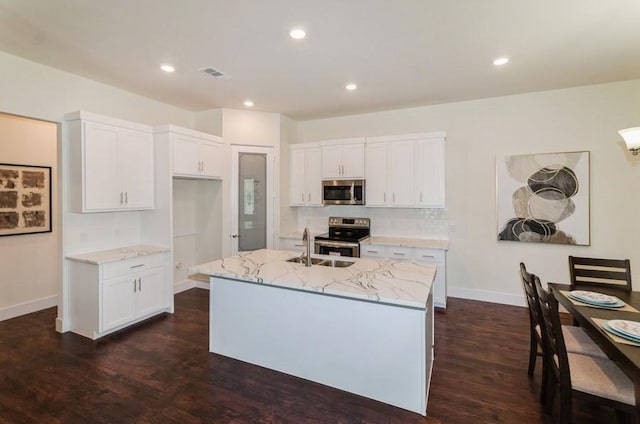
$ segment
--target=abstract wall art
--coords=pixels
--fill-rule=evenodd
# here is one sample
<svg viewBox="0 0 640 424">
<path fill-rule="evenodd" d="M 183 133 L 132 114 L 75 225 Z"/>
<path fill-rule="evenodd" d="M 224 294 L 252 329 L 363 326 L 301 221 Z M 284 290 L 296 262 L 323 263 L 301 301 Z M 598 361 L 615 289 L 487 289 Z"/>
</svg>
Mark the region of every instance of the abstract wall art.
<svg viewBox="0 0 640 424">
<path fill-rule="evenodd" d="M 51 167 L 19 165 L 13 164 L 0 164 L 0 236 L 4 236 L 51 232 Z"/>
<path fill-rule="evenodd" d="M 586 151 L 572 152 L 519 155 L 498 157 L 496 162 L 497 196 L 498 240 L 557 244 L 590 245 L 590 152 Z"/>
</svg>

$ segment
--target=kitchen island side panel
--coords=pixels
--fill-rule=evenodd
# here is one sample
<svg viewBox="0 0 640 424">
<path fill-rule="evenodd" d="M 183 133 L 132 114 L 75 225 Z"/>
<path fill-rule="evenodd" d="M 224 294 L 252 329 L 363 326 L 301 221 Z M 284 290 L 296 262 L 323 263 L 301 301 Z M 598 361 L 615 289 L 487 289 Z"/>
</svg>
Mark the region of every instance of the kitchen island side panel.
<svg viewBox="0 0 640 424">
<path fill-rule="evenodd" d="M 426 310 L 344 298 L 211 276 L 210 301 L 210 352 L 216 353 L 361 395 L 425 415 L 427 388 L 430 377 L 432 354 L 432 340 L 428 340 L 433 327 L 433 313 L 429 313 L 430 301 Z"/>
</svg>

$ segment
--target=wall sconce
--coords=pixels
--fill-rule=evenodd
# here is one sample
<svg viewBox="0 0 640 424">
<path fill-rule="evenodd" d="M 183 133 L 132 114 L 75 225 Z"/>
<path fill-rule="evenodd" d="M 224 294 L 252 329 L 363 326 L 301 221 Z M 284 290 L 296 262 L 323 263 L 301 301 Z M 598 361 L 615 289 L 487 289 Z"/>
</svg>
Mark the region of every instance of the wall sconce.
<svg viewBox="0 0 640 424">
<path fill-rule="evenodd" d="M 620 136 L 621 135 L 625 142 L 629 151 L 631 151 L 633 155 L 638 155 L 640 152 L 640 127 L 630 128 L 624 129 L 619 131 Z"/>
</svg>

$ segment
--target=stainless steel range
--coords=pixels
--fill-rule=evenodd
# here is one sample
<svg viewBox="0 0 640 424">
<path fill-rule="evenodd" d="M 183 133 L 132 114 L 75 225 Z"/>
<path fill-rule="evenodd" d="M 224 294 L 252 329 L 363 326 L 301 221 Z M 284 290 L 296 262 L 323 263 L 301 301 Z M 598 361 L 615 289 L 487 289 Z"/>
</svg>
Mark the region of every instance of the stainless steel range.
<svg viewBox="0 0 640 424">
<path fill-rule="evenodd" d="M 353 257 L 360 257 L 360 242 L 370 237 L 370 222 L 369 218 L 354 218 L 330 217 L 328 223 L 330 232 L 315 236 L 314 249 L 315 254 L 335 255 Z"/>
</svg>

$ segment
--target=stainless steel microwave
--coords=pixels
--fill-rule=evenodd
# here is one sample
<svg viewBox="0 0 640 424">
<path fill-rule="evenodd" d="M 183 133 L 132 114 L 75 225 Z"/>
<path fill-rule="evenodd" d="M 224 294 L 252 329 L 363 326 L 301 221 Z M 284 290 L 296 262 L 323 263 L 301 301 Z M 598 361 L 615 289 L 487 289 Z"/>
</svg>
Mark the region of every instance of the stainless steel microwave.
<svg viewBox="0 0 640 424">
<path fill-rule="evenodd" d="M 324 180 L 322 183 L 323 205 L 365 205 L 365 180 Z"/>
</svg>

